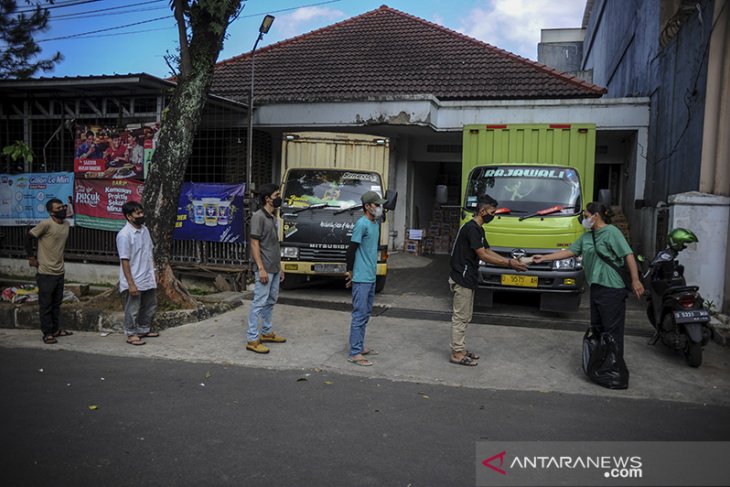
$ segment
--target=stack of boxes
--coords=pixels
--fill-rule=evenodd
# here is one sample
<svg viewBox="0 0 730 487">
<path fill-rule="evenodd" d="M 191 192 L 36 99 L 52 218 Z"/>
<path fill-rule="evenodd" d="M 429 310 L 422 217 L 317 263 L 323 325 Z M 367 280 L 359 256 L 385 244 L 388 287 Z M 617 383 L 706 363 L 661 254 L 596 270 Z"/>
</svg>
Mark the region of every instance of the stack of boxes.
<svg viewBox="0 0 730 487">
<path fill-rule="evenodd" d="M 454 240 L 458 232 L 459 226 L 459 208 L 443 208 L 439 205 L 436 205 L 432 213 L 428 227 L 425 229 L 406 229 L 407 240 L 405 241 L 404 250 L 409 253 L 413 253 L 418 255 L 441 254 L 449 254 Z"/>
<path fill-rule="evenodd" d="M 611 224 L 615 226 L 620 230 L 621 230 L 626 240 L 630 242 L 630 238 L 629 231 L 628 221 L 623 213 L 621 206 L 611 206 L 611 210 L 613 214 Z"/>
</svg>

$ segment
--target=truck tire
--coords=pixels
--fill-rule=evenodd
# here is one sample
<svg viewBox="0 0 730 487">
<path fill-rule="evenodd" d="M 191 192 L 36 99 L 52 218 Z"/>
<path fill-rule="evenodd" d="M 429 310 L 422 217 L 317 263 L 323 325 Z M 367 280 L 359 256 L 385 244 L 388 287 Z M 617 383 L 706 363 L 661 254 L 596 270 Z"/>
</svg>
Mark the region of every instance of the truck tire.
<svg viewBox="0 0 730 487">
<path fill-rule="evenodd" d="M 376 293 L 380 293 L 384 288 L 386 283 L 386 275 L 382 275 L 384 276 L 376 276 L 376 284 L 375 291 Z"/>
</svg>

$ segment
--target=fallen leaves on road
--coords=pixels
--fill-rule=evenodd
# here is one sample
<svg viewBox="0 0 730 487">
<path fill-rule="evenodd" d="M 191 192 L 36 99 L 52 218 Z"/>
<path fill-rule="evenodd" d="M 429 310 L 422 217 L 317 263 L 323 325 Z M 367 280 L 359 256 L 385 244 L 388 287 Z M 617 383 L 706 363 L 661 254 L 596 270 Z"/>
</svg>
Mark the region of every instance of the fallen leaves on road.
<svg viewBox="0 0 730 487">
<path fill-rule="evenodd" d="M 98 406 L 96 405 L 90 405 L 89 404 L 88 409 L 94 411 L 98 409 Z"/>
</svg>

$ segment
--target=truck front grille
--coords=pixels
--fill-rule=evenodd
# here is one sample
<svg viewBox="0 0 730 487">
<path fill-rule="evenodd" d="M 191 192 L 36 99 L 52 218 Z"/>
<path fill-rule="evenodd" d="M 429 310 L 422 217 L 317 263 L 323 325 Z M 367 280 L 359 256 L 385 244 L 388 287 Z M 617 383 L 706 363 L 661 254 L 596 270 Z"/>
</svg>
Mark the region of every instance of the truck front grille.
<svg viewBox="0 0 730 487">
<path fill-rule="evenodd" d="M 342 249 L 316 249 L 300 248 L 299 257 L 301 261 L 324 262 L 346 262 L 346 250 Z"/>
</svg>

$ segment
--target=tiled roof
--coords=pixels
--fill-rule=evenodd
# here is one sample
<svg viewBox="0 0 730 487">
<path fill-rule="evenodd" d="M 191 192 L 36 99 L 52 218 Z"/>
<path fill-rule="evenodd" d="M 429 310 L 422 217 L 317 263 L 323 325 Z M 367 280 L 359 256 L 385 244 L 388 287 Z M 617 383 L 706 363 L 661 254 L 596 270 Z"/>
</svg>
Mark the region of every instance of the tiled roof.
<svg viewBox="0 0 730 487">
<path fill-rule="evenodd" d="M 545 99 L 599 97 L 606 92 L 604 88 L 563 74 L 553 69 L 443 27 L 383 5 L 377 9 L 309 33 L 258 49 L 255 53 L 255 96 L 258 102 L 375 100 L 391 97 L 419 95 L 432 95 L 440 99 Z M 247 100 L 250 83 L 250 52 L 218 63 L 215 70 L 212 93 L 240 101 Z"/>
</svg>

